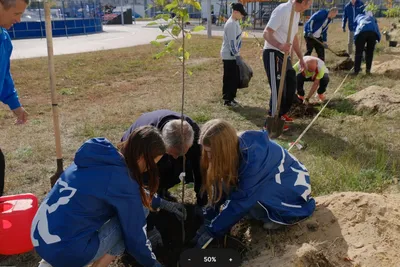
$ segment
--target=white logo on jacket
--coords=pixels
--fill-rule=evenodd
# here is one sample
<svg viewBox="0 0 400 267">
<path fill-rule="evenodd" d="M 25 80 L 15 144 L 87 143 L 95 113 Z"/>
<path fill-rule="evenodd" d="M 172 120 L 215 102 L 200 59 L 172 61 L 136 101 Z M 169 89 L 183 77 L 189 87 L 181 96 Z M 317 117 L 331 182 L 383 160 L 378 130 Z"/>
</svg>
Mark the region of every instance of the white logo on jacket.
<svg viewBox="0 0 400 267">
<path fill-rule="evenodd" d="M 52 235 L 49 231 L 48 219 L 47 214 L 51 214 L 57 210 L 59 206 L 68 204 L 71 198 L 73 197 L 77 190 L 75 188 L 69 187 L 67 183 L 60 180 L 59 179 L 58 183 L 62 188 L 59 189 L 59 193 L 66 191 L 70 191 L 70 195 L 60 197 L 54 204 L 50 205 L 47 204 L 48 199 L 42 203 L 32 223 L 31 232 L 31 238 L 32 242 L 35 247 L 39 246 L 38 240 L 34 238 L 34 233 L 37 228 L 38 233 L 42 239 L 46 244 L 52 244 L 61 241 L 61 238 L 57 235 Z"/>
</svg>

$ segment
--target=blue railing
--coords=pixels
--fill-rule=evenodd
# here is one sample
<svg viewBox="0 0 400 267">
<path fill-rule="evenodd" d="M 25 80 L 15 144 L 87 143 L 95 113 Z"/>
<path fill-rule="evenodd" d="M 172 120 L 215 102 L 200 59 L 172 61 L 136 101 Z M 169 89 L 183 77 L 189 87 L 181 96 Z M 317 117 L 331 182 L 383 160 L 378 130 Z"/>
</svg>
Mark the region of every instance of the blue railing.
<svg viewBox="0 0 400 267">
<path fill-rule="evenodd" d="M 79 18 L 81 19 L 76 19 L 56 20 L 52 21 L 52 32 L 54 37 L 59 37 L 63 36 L 76 35 L 91 34 L 101 32 L 103 31 L 103 28 L 101 18 L 89 18 L 85 19 Z M 16 24 L 10 29 L 8 31 L 12 39 L 39 38 L 45 37 L 45 21 L 24 21 Z"/>
</svg>

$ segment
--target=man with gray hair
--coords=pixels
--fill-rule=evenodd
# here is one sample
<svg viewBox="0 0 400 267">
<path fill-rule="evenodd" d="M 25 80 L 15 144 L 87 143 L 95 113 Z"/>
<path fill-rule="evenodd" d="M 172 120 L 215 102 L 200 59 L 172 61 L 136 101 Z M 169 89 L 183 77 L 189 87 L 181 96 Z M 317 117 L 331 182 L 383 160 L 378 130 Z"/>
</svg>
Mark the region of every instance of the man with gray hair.
<svg viewBox="0 0 400 267">
<path fill-rule="evenodd" d="M 200 194 L 200 188 L 202 183 L 200 166 L 201 150 L 198 140 L 200 128 L 191 118 L 184 116 L 183 130 L 184 142 L 182 144 L 181 125 L 181 114 L 170 110 L 156 110 L 142 115 L 137 119 L 125 133 L 121 140 L 122 141 L 126 140 L 131 132 L 138 127 L 146 125 L 151 125 L 159 129 L 163 136 L 167 151 L 166 153 L 158 163 L 160 182 L 158 194 L 163 198 L 170 200 L 175 200 L 167 190 L 180 183 L 179 176 L 183 169 L 183 154 L 186 158 L 186 173 L 185 182 L 194 182 L 198 205 L 202 206 L 207 203 Z"/>
<path fill-rule="evenodd" d="M 0 101 L 8 106 L 13 112 L 17 119 L 15 123 L 20 124 L 26 123 L 27 118 L 27 113 L 23 107 L 22 107 L 18 97 L 10 71 L 10 59 L 13 47 L 12 46 L 11 39 L 6 29 L 11 28 L 13 24 L 20 22 L 21 17 L 30 1 L 28 0 L 0 0 Z M 0 196 L 2 196 L 4 188 L 5 164 L 4 156 L 0 148 Z"/>
<path fill-rule="evenodd" d="M 158 193 L 161 198 L 171 201 L 177 201 L 167 190 L 180 183 L 179 176 L 183 169 L 183 156 L 186 156 L 186 173 L 185 182 L 194 182 L 194 187 L 197 198 L 197 202 L 196 213 L 202 211 L 202 207 L 207 203 L 207 196 L 200 193 L 202 182 L 200 166 L 201 150 L 198 140 L 200 132 L 200 127 L 190 118 L 184 115 L 183 128 L 183 132 L 184 142 L 182 142 L 181 114 L 173 111 L 164 109 L 165 110 L 158 110 L 142 114 L 131 126 L 125 133 L 120 141 L 125 141 L 136 128 L 147 125 L 151 125 L 159 129 L 162 134 L 166 148 L 166 154 L 161 158 L 157 164 L 159 172 L 160 180 Z M 162 244 L 161 236 L 156 227 L 157 213 L 151 212 L 147 218 L 147 235 L 152 244 L 153 248 Z"/>
</svg>

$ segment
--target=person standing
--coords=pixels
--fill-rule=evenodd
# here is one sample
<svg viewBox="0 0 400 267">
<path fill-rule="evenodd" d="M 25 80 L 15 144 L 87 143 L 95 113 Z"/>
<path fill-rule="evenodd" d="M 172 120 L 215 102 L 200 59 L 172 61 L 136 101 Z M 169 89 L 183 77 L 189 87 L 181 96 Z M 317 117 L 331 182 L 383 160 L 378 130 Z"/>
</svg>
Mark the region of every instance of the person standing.
<svg viewBox="0 0 400 267">
<path fill-rule="evenodd" d="M 240 50 L 242 42 L 242 37 L 241 39 L 242 32 L 239 23 L 240 20 L 247 15 L 246 11 L 241 3 L 232 3 L 231 6 L 233 11 L 231 16 L 225 24 L 224 29 L 224 34 L 222 46 L 220 51 L 223 62 L 224 69 L 223 80 L 223 94 L 224 106 L 237 107 L 239 104 L 235 99 L 240 80 L 239 68 L 238 65 L 241 64 L 242 60 L 240 56 Z"/>
<path fill-rule="evenodd" d="M 354 41 L 356 48 L 355 52 L 355 56 L 354 75 L 357 75 L 361 70 L 361 63 L 364 50 L 365 52 L 366 70 L 366 74 L 370 74 L 375 46 L 377 42 L 380 42 L 381 36 L 377 22 L 377 21 L 373 16 L 361 14 L 356 17 L 355 22 L 355 26 Z"/>
<path fill-rule="evenodd" d="M 334 7 L 329 10 L 324 9 L 320 10 L 312 15 L 310 19 L 306 23 L 304 29 L 304 33 L 305 37 L 307 52 L 306 50 L 305 56 L 310 56 L 314 48 L 318 56 L 322 61 L 325 61 L 325 48 L 329 47 L 327 46 L 327 37 L 328 27 L 332 20 L 332 19 L 336 17 L 338 13 L 338 8 Z M 316 38 L 319 42 L 315 41 Z"/>
<path fill-rule="evenodd" d="M 263 55 L 263 59 L 265 70 L 267 74 L 271 91 L 271 96 L 269 104 L 269 115 L 274 116 L 276 111 L 279 85 L 280 81 L 282 65 L 283 65 L 284 53 L 290 52 L 292 45 L 300 61 L 301 69 L 305 66 L 302 53 L 300 49 L 299 42 L 297 35 L 298 29 L 298 25 L 300 18 L 300 13 L 308 9 L 313 1 L 310 0 L 291 0 L 282 4 L 281 4 L 272 12 L 271 17 L 264 31 L 263 36 L 265 40 Z M 285 114 L 290 110 L 296 90 L 296 74 L 292 67 L 291 60 L 289 56 L 287 65 L 285 87 L 284 85 L 281 107 L 279 115 L 287 122 L 291 122 L 294 120 Z M 290 43 L 286 43 L 287 39 L 291 11 L 293 4 L 295 11 L 290 39 Z M 284 130 L 289 129 L 286 124 Z"/>
<path fill-rule="evenodd" d="M 19 100 L 10 71 L 10 59 L 13 48 L 10 37 L 6 29 L 10 29 L 14 23 L 20 23 L 21 17 L 30 1 L 28 0 L 0 0 L 0 101 L 9 106 L 9 107 L 15 115 L 17 117 L 16 124 L 24 124 L 27 120 L 28 114 L 22 106 Z M 0 148 L 0 196 L 2 196 L 4 191 L 5 167 L 5 157 Z"/>
<path fill-rule="evenodd" d="M 342 22 L 342 26 L 343 32 L 346 32 L 346 24 L 348 20 L 348 52 L 351 56 L 353 52 L 353 45 L 355 26 L 355 22 L 354 24 L 356 17 L 360 14 L 364 14 L 364 10 L 365 6 L 363 2 L 359 0 L 350 0 L 350 2 L 345 5 L 343 15 Z"/>
</svg>

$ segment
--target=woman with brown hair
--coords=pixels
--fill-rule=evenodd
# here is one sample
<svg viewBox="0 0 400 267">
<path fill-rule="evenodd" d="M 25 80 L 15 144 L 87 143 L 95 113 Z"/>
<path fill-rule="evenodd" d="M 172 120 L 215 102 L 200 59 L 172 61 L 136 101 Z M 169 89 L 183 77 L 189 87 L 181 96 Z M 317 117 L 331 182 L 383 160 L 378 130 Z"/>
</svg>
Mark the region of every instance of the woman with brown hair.
<svg viewBox="0 0 400 267">
<path fill-rule="evenodd" d="M 64 172 L 42 203 L 32 223 L 31 238 L 37 252 L 43 259 L 39 266 L 73 267 L 84 266 L 92 262 L 94 266 L 108 266 L 115 258 L 125 251 L 132 255 L 142 266 L 161 266 L 152 251 L 151 244 L 146 235 L 146 218 L 150 209 L 162 208 L 185 218 L 185 209 L 177 203 L 172 203 L 158 198 L 155 194 L 158 188 L 158 173 L 156 164 L 166 151 L 163 140 L 158 130 L 151 126 L 142 126 L 132 132 L 126 141 L 120 144 L 118 150 L 106 138 L 95 138 L 87 141 L 80 147 L 75 156 L 74 161 Z M 147 188 L 143 184 L 143 172 L 147 172 L 149 180 Z"/>
<path fill-rule="evenodd" d="M 238 136 L 233 126 L 224 120 L 217 119 L 206 122 L 202 127 L 199 141 L 203 148 L 202 158 L 203 180 L 203 190 L 209 194 L 209 206 L 214 207 L 226 197 L 226 200 L 221 209 L 209 209 L 206 216 L 205 225 L 201 227 L 193 241 L 197 243 L 197 247 L 201 247 L 211 238 L 222 236 L 235 224 L 246 215 L 263 222 L 265 229 L 275 229 L 281 225 L 289 225 L 294 224 L 310 216 L 315 208 L 315 202 L 311 195 L 311 188 L 309 174 L 304 165 L 279 145 L 269 139 L 266 131 L 246 131 Z M 216 215 L 211 218 L 206 217 L 213 213 Z"/>
</svg>

